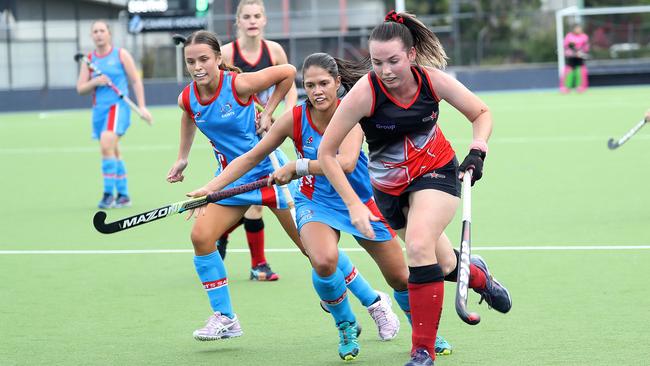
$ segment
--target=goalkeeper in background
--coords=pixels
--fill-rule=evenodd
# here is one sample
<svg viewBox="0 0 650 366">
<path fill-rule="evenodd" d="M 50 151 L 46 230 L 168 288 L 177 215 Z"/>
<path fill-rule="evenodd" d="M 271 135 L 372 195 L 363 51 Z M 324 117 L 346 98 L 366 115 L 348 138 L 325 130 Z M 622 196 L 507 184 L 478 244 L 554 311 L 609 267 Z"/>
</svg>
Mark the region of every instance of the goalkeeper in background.
<svg viewBox="0 0 650 366">
<path fill-rule="evenodd" d="M 585 63 L 589 50 L 589 37 L 583 31 L 581 25 L 575 25 L 572 31 L 567 34 L 564 39 L 565 65 L 560 82 L 560 91 L 564 94 L 568 93 L 571 89 L 576 88 L 577 92 L 581 93 L 587 90 L 588 84 L 588 72 Z"/>
</svg>

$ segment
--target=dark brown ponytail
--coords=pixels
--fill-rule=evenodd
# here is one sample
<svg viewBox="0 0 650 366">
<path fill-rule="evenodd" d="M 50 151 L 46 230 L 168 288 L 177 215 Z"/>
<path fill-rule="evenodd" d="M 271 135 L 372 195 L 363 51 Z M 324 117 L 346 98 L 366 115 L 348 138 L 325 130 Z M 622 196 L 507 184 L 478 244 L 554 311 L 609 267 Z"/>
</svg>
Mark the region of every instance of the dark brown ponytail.
<svg viewBox="0 0 650 366">
<path fill-rule="evenodd" d="M 344 90 L 339 93 L 339 96 L 341 96 L 351 89 L 358 80 L 371 70 L 369 60 L 367 58 L 361 61 L 350 61 L 333 57 L 326 53 L 315 53 L 306 57 L 303 63 L 302 70 L 304 81 L 304 72 L 310 67 L 314 66 L 322 68 L 326 71 L 335 79 L 340 76 L 341 80 L 341 85 Z M 311 105 L 309 99 L 307 99 L 306 104 Z"/>
</svg>

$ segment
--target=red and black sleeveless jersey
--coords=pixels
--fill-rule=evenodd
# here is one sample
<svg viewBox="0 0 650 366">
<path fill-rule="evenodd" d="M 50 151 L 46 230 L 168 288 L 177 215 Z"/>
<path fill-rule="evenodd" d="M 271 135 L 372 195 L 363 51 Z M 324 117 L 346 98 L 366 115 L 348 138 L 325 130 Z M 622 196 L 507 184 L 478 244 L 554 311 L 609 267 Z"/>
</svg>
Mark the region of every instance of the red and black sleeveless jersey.
<svg viewBox="0 0 650 366">
<path fill-rule="evenodd" d="M 273 62 L 271 54 L 267 44 L 264 40 L 261 40 L 261 46 L 260 53 L 256 61 L 252 64 L 244 59 L 239 48 L 238 40 L 233 41 L 233 64 L 238 67 L 244 72 L 252 72 L 261 70 L 268 67 L 273 66 Z"/>
<path fill-rule="evenodd" d="M 362 118 L 360 122 L 368 143 L 370 163 L 368 167 L 373 186 L 383 192 L 393 195 L 400 195 L 413 180 L 448 163 L 456 155 L 437 124 L 439 113 L 439 99 L 434 90 L 426 70 L 420 67 L 410 67 L 418 86 L 415 96 L 408 104 L 403 104 L 391 95 L 374 72 L 368 73 L 368 78 L 373 94 L 373 103 L 370 116 Z"/>
</svg>

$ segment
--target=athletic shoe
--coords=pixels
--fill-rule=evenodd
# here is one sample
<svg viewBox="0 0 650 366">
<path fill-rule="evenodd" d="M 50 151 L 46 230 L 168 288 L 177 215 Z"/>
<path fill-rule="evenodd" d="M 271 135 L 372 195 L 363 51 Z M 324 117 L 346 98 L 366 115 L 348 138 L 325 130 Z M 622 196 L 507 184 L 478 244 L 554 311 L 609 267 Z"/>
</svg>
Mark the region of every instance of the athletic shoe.
<svg viewBox="0 0 650 366">
<path fill-rule="evenodd" d="M 260 281 L 277 281 L 279 278 L 279 276 L 271 270 L 269 263 L 264 263 L 251 268 L 250 274 L 250 279 Z"/>
<path fill-rule="evenodd" d="M 112 194 L 108 193 L 104 193 L 102 198 L 98 204 L 98 208 L 102 209 L 106 209 L 111 208 L 114 206 L 114 198 Z"/>
<path fill-rule="evenodd" d="M 434 362 L 427 350 L 423 348 L 420 348 L 415 350 L 415 351 L 411 353 L 411 359 L 403 366 L 433 366 Z"/>
<path fill-rule="evenodd" d="M 217 242 L 217 248 L 222 260 L 224 260 L 226 256 L 226 252 L 228 241 L 228 240 L 222 237 L 223 238 L 219 238 Z"/>
<path fill-rule="evenodd" d="M 357 326 L 356 322 L 343 322 L 338 325 L 339 336 L 340 338 L 338 348 L 339 355 L 343 360 L 348 361 L 354 360 L 357 356 L 359 352 L 359 345 L 357 339 Z"/>
<path fill-rule="evenodd" d="M 124 195 L 118 194 L 113 207 L 115 208 L 130 207 L 131 205 L 131 201 L 128 195 Z"/>
<path fill-rule="evenodd" d="M 320 306 L 323 311 L 329 314 L 330 313 L 329 309 L 328 309 L 325 301 L 321 300 L 320 301 Z M 357 323 L 357 337 L 358 339 L 362 331 L 362 327 L 361 324 Z"/>
<path fill-rule="evenodd" d="M 215 312 L 207 321 L 206 325 L 204 327 L 194 331 L 193 335 L 194 339 L 201 341 L 210 341 L 229 338 L 238 337 L 244 333 L 241 329 L 240 324 L 236 315 L 232 319 L 224 315 L 219 312 Z"/>
<path fill-rule="evenodd" d="M 383 292 L 377 291 L 377 293 L 380 299 L 367 308 L 368 312 L 377 325 L 379 338 L 383 341 L 387 341 L 395 338 L 400 328 L 400 323 L 397 316 L 392 309 L 392 302 L 389 296 Z"/>
<path fill-rule="evenodd" d="M 471 263 L 478 267 L 482 271 L 483 271 L 486 277 L 486 285 L 484 289 L 474 289 L 475 292 L 481 295 L 480 305 L 484 299 L 487 302 L 488 306 L 502 313 L 506 313 L 511 309 L 512 303 L 510 295 L 507 289 L 503 286 L 495 279 L 492 276 L 489 271 L 486 263 L 482 257 L 477 255 L 471 255 Z"/>
<path fill-rule="evenodd" d="M 435 345 L 435 351 L 436 355 L 451 355 L 453 349 L 452 347 L 442 336 L 438 335 L 436 338 Z"/>
</svg>

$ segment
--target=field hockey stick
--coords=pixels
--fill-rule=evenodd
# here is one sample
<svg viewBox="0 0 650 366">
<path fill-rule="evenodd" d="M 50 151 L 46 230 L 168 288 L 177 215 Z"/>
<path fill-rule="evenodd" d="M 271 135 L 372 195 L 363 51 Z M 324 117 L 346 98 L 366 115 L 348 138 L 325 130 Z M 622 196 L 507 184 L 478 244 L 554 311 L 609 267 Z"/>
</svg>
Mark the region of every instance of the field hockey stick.
<svg viewBox="0 0 650 366">
<path fill-rule="evenodd" d="M 268 178 L 263 178 L 254 182 L 242 185 L 232 188 L 212 193 L 206 196 L 177 202 L 145 212 L 141 213 L 109 223 L 104 222 L 107 216 L 105 211 L 99 211 L 94 215 L 93 222 L 95 229 L 104 234 L 110 234 L 128 229 L 160 219 L 185 212 L 202 206 L 211 203 L 240 194 L 258 189 L 268 185 Z"/>
<path fill-rule="evenodd" d="M 471 190 L 472 170 L 467 170 L 463 176 L 462 189 L 463 204 L 462 213 L 463 217 L 459 260 L 458 267 L 457 287 L 455 303 L 456 312 L 463 321 L 471 325 L 477 325 L 480 321 L 480 315 L 476 313 L 468 311 L 467 304 L 469 284 L 470 270 L 471 242 Z"/>
<path fill-rule="evenodd" d="M 287 185 L 280 185 L 280 189 L 285 197 L 285 199 L 290 210 L 291 215 L 294 222 L 297 227 L 295 203 Z M 272 164 L 274 171 L 278 171 L 281 167 L 278 160 L 275 150 L 268 156 Z M 255 102 L 255 107 L 256 111 L 261 113 L 265 108 Z M 267 134 L 263 132 L 260 134 L 262 138 Z"/>
<path fill-rule="evenodd" d="M 648 121 L 647 119 L 644 119 L 639 122 L 622 137 L 617 141 L 616 141 L 612 138 L 611 137 L 608 141 L 608 148 L 612 150 L 616 149 L 617 148 L 623 144 L 628 140 L 644 126 Z"/>
<path fill-rule="evenodd" d="M 185 43 L 187 39 L 188 38 L 180 34 L 175 34 L 171 36 L 176 46 L 178 46 L 182 44 L 184 46 Z"/>
<path fill-rule="evenodd" d="M 132 100 L 121 91 L 110 81 L 106 84 L 117 94 L 119 98 L 125 101 L 129 106 L 139 117 L 150 125 L 152 125 L 152 121 L 149 120 L 144 117 L 139 108 Z M 104 75 L 99 68 L 85 55 L 81 53 L 76 53 L 73 59 L 77 62 L 83 61 L 91 70 L 94 70 L 97 75 Z"/>
</svg>

